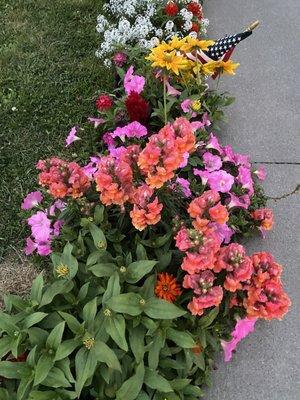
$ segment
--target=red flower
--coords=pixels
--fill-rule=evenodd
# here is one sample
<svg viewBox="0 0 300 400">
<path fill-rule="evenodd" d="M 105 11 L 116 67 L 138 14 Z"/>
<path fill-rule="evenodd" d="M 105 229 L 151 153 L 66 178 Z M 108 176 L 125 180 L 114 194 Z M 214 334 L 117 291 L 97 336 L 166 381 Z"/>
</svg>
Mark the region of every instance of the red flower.
<svg viewBox="0 0 300 400">
<path fill-rule="evenodd" d="M 200 19 L 202 19 L 203 16 L 202 11 L 202 6 L 199 4 L 195 2 L 190 2 L 188 5 L 188 11 L 192 12 L 194 16 L 195 16 Z"/>
<path fill-rule="evenodd" d="M 141 95 L 134 91 L 130 93 L 126 99 L 125 103 L 128 114 L 131 122 L 136 121 L 141 122 L 139 123 L 145 124 L 147 123 L 150 115 L 149 109 L 149 105 L 144 99 Z"/>
<path fill-rule="evenodd" d="M 113 103 L 113 102 L 109 96 L 107 95 L 100 95 L 96 101 L 96 105 L 97 109 L 101 112 L 107 111 L 112 107 Z"/>
<path fill-rule="evenodd" d="M 179 295 L 181 295 L 182 292 L 179 285 L 173 275 L 166 273 L 160 273 L 162 274 L 158 274 L 158 277 L 157 282 L 155 288 L 155 292 L 156 296 L 160 298 L 170 302 L 174 302 Z"/>
<path fill-rule="evenodd" d="M 173 1 L 169 1 L 165 7 L 165 13 L 170 16 L 176 16 L 179 10 L 179 8 L 177 4 Z"/>
<path fill-rule="evenodd" d="M 190 30 L 191 32 L 195 32 L 198 33 L 200 29 L 199 24 L 195 22 L 194 23 L 193 21 L 192 26 Z"/>
</svg>

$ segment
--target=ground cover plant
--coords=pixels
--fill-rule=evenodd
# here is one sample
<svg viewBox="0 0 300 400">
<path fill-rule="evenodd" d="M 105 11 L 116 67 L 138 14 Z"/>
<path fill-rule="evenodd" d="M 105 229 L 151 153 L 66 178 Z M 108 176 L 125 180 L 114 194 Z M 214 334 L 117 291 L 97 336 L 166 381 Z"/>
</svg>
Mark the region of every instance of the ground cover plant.
<svg viewBox="0 0 300 400">
<path fill-rule="evenodd" d="M 226 362 L 230 360 L 239 342 L 253 330 L 258 319 L 281 319 L 289 309 L 290 301 L 281 282 L 282 268 L 270 254 L 263 251 L 249 255 L 240 240 L 256 234 L 265 236 L 273 227 L 273 212 L 268 207 L 260 183 L 265 177 L 263 168 L 254 168 L 247 155 L 236 153 L 230 145 L 221 145 L 214 129 L 222 114 L 221 107 L 232 101 L 215 90 L 209 77 L 221 79 L 223 74 L 234 75 L 239 65 L 230 59 L 221 59 L 204 62 L 202 55 L 214 45 L 214 41 L 183 32 L 179 35 L 158 43 L 149 49 L 117 49 L 112 57 L 117 85 L 114 90 L 99 93 L 95 103 L 95 113 L 89 116 L 87 122 L 73 127 L 65 139 L 69 157 L 53 156 L 37 162 L 39 188 L 25 196 L 21 206 L 29 228 L 25 253 L 44 260 L 53 277 L 45 281 L 41 273 L 34 281 L 29 298 L 24 299 L 14 295 L 4 296 L 6 310 L 0 314 L 0 375 L 3 379 L 0 394 L 3 399 L 32 400 L 54 399 L 181 400 L 195 400 L 204 395 L 203 388 L 210 384 L 215 355 L 223 348 Z M 176 2 L 168 1 L 163 9 L 167 19 Z M 199 2 L 186 1 L 198 13 Z M 138 51 L 141 56 L 138 60 L 133 56 Z"/>
</svg>

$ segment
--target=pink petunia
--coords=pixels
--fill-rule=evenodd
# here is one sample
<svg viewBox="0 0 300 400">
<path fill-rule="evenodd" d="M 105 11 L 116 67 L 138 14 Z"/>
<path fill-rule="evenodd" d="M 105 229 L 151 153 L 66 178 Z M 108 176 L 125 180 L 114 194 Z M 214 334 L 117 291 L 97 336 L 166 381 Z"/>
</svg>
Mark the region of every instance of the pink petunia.
<svg viewBox="0 0 300 400">
<path fill-rule="evenodd" d="M 76 136 L 77 131 L 77 127 L 75 126 L 74 126 L 69 133 L 66 139 L 65 144 L 66 142 L 65 147 L 66 147 L 70 146 L 74 141 L 81 140 L 78 136 Z"/>
<path fill-rule="evenodd" d="M 259 179 L 262 181 L 265 180 L 266 176 L 266 171 L 264 167 L 261 167 L 253 172 L 258 178 Z"/>
<path fill-rule="evenodd" d="M 246 194 L 239 197 L 232 193 L 229 193 L 230 197 L 230 201 L 228 205 L 228 208 L 238 207 L 241 208 L 248 209 L 250 205 L 250 196 Z"/>
<path fill-rule="evenodd" d="M 222 193 L 228 193 L 234 183 L 234 177 L 230 174 L 223 170 L 218 170 L 220 171 L 215 171 L 211 172 L 209 177 L 208 179 L 208 183 L 211 189 L 214 190 L 218 191 Z"/>
<path fill-rule="evenodd" d="M 53 235 L 55 236 L 59 236 L 61 231 L 62 225 L 63 227 L 64 221 L 62 220 L 56 220 L 58 221 L 54 222 L 53 227 Z"/>
<path fill-rule="evenodd" d="M 181 104 L 181 108 L 185 114 L 186 113 L 192 112 L 192 114 L 191 115 L 193 118 L 197 116 L 197 113 L 193 112 L 195 111 L 192 111 L 191 106 L 193 102 L 192 100 L 188 99 L 184 100 Z"/>
<path fill-rule="evenodd" d="M 96 128 L 105 122 L 106 121 L 102 118 L 90 117 L 88 117 L 88 120 L 89 122 L 94 124 L 94 128 Z"/>
<path fill-rule="evenodd" d="M 130 66 L 130 67 L 126 73 L 124 79 L 124 83 L 125 91 L 128 96 L 131 92 L 135 92 L 139 94 L 143 91 L 145 84 L 145 78 L 141 76 L 133 74 L 134 70 L 134 66 Z"/>
<path fill-rule="evenodd" d="M 195 176 L 199 176 L 201 179 L 203 185 L 206 185 L 211 174 L 209 171 L 206 171 L 194 168 L 193 171 L 193 172 Z"/>
<path fill-rule="evenodd" d="M 132 138 L 140 138 L 146 136 L 148 132 L 146 127 L 138 122 L 139 121 L 135 121 L 123 127 L 118 127 L 110 134 L 112 138 L 120 137 L 119 138 L 124 142 L 125 141 L 125 137 Z"/>
<path fill-rule="evenodd" d="M 176 182 L 180 187 L 182 191 L 185 196 L 186 197 L 190 197 L 192 193 L 190 189 L 190 182 L 186 179 L 177 177 Z"/>
<path fill-rule="evenodd" d="M 41 211 L 38 211 L 37 213 L 31 216 L 28 220 L 28 224 L 30 225 L 33 237 L 38 243 L 42 242 L 46 242 L 49 240 L 51 232 L 51 222 L 48 218 L 46 213 Z"/>
<path fill-rule="evenodd" d="M 49 215 L 51 216 L 55 216 L 55 214 L 56 210 L 63 211 L 65 209 L 66 205 L 62 200 L 58 199 L 49 207 Z"/>
<path fill-rule="evenodd" d="M 238 169 L 239 174 L 237 178 L 237 181 L 241 184 L 244 189 L 248 189 L 249 195 L 251 196 L 254 192 L 253 181 L 250 169 L 246 167 L 242 166 L 241 165 Z"/>
<path fill-rule="evenodd" d="M 23 200 L 21 208 L 24 210 L 28 210 L 33 208 L 42 202 L 43 198 L 42 193 L 39 191 L 35 191 L 30 193 L 29 193 Z"/>
<path fill-rule="evenodd" d="M 235 231 L 226 224 L 221 224 L 214 222 L 213 222 L 209 224 L 209 227 L 212 227 L 219 237 L 222 244 L 223 243 L 227 244 L 230 242 L 231 238 L 235 232 Z"/>
<path fill-rule="evenodd" d="M 172 86 L 171 85 L 168 80 L 166 80 L 167 94 L 171 96 L 178 96 L 182 93 L 180 91 L 176 89 Z"/>
<path fill-rule="evenodd" d="M 203 159 L 205 167 L 206 170 L 210 172 L 217 170 L 219 170 L 222 166 L 222 161 L 220 157 L 216 155 L 214 155 L 209 152 L 205 152 L 203 155 Z"/>
<path fill-rule="evenodd" d="M 217 150 L 221 155 L 223 151 L 221 145 L 220 145 L 217 137 L 211 133 L 209 139 L 209 140 L 206 146 L 207 149 L 213 149 Z"/>
</svg>

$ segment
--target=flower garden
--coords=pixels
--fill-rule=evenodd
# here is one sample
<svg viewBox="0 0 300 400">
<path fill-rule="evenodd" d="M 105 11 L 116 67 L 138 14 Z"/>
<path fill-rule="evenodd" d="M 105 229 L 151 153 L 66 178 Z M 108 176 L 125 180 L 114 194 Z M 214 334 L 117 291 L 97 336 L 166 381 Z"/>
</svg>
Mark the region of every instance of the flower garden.
<svg viewBox="0 0 300 400">
<path fill-rule="evenodd" d="M 231 359 L 240 341 L 253 331 L 259 320 L 282 319 L 292 305 L 281 281 L 282 266 L 265 250 L 252 254 L 247 253 L 247 238 L 254 235 L 264 237 L 273 227 L 273 212 L 268 206 L 261 184 L 265 177 L 265 169 L 254 166 L 247 155 L 238 153 L 229 145 L 222 145 L 216 133 L 225 109 L 234 99 L 218 90 L 218 83 L 224 74 L 235 75 L 240 65 L 227 56 L 241 39 L 241 34 L 217 44 L 225 49 L 213 59 L 206 60 L 216 42 L 205 36 L 208 23 L 200 1 L 124 1 L 110 0 L 104 6 L 97 25 L 102 44 L 96 54 L 112 73 L 114 84 L 110 92 L 99 92 L 95 104 L 95 114 L 86 118 L 86 123 L 72 128 L 66 138 L 65 147 L 75 153 L 73 158 L 54 156 L 37 162 L 38 187 L 24 198 L 21 206 L 28 226 L 25 253 L 51 270 L 51 276 L 41 273 L 33 282 L 30 295 L 26 298 L 13 295 L 5 296 L 5 310 L 0 317 L 0 353 L 1 399 L 34 400 L 100 399 L 135 400 L 195 400 L 205 395 L 205 386 L 210 385 L 215 356 L 222 350 L 226 362 Z M 252 33 L 253 25 L 244 32 L 247 37 Z"/>
</svg>

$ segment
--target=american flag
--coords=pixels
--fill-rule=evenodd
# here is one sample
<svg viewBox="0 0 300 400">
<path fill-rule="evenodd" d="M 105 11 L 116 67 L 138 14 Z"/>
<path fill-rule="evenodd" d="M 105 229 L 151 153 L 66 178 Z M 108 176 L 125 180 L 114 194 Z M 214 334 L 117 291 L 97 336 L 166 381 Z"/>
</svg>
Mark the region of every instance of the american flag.
<svg viewBox="0 0 300 400">
<path fill-rule="evenodd" d="M 194 61 L 199 60 L 203 64 L 213 61 L 221 60 L 225 62 L 229 60 L 234 50 L 238 43 L 250 36 L 255 28 L 259 25 L 259 21 L 255 21 L 243 32 L 238 34 L 232 35 L 228 35 L 216 41 L 213 45 L 209 46 L 208 50 L 199 50 L 195 53 L 191 53 L 187 56 Z M 217 74 L 212 77 L 216 78 Z"/>
</svg>

